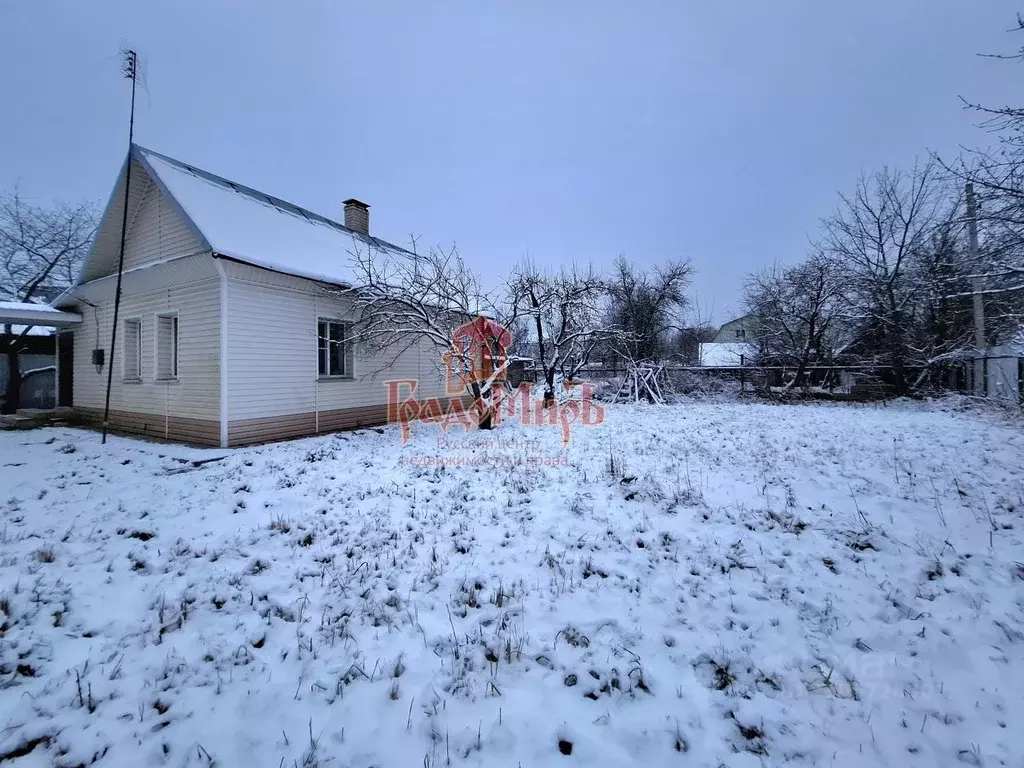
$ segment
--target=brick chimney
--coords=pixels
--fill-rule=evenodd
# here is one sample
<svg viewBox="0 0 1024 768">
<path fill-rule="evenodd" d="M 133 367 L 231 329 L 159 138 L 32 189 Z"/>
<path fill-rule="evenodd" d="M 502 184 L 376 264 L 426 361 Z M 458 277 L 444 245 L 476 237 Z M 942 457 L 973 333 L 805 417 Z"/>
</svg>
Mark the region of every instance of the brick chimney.
<svg viewBox="0 0 1024 768">
<path fill-rule="evenodd" d="M 369 205 L 354 198 L 351 198 L 344 201 L 344 225 L 349 229 L 367 236 L 369 235 Z"/>
</svg>

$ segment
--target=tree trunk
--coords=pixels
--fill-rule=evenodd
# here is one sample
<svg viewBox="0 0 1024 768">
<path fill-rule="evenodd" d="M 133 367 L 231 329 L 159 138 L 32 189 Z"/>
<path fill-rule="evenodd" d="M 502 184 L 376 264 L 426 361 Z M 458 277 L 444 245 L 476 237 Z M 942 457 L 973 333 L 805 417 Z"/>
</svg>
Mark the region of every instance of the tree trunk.
<svg viewBox="0 0 1024 768">
<path fill-rule="evenodd" d="M 493 403 L 489 402 L 489 398 L 485 399 L 483 391 L 478 382 L 472 382 L 470 389 L 474 399 L 474 407 L 478 410 L 477 419 L 477 425 L 480 430 L 489 430 L 493 429 L 493 421 L 494 407 Z"/>
<path fill-rule="evenodd" d="M 903 318 L 897 306 L 891 282 L 890 281 L 887 291 L 889 328 L 886 333 L 889 344 L 890 358 L 893 374 L 896 396 L 905 396 L 909 390 L 904 366 L 905 360 L 905 353 L 903 341 Z"/>
<path fill-rule="evenodd" d="M 809 355 L 805 349 L 805 351 L 798 363 L 797 371 L 793 382 L 798 385 L 805 394 L 809 390 L 809 382 L 805 380 Z"/>
<path fill-rule="evenodd" d="M 812 348 L 816 347 L 820 350 L 820 341 L 815 339 L 816 328 L 815 327 L 815 319 L 812 317 L 809 322 L 806 342 L 804 346 L 798 368 L 797 376 L 797 380 L 805 394 L 810 390 L 810 378 L 807 372 L 810 362 Z"/>
<path fill-rule="evenodd" d="M 909 391 L 907 380 L 903 363 L 902 356 L 897 353 L 893 358 L 893 373 L 895 389 L 896 396 L 905 396 Z"/>
<path fill-rule="evenodd" d="M 909 388 L 906 377 L 905 362 L 902 340 L 898 329 L 890 335 L 890 359 L 893 376 L 895 392 L 896 396 L 904 396 L 908 394 Z"/>
<path fill-rule="evenodd" d="M 555 403 L 555 373 L 554 369 L 545 370 L 545 384 L 543 396 L 543 407 L 546 408 L 552 407 Z"/>
<path fill-rule="evenodd" d="M 493 429 L 493 410 L 491 406 L 489 406 L 483 410 L 478 421 L 478 428 L 482 430 L 489 430 Z"/>
<path fill-rule="evenodd" d="M 6 355 L 8 370 L 8 381 L 3 405 L 0 409 L 1 414 L 13 414 L 17 412 L 20 402 L 20 388 L 22 380 L 18 350 L 16 344 L 7 344 Z"/>
</svg>

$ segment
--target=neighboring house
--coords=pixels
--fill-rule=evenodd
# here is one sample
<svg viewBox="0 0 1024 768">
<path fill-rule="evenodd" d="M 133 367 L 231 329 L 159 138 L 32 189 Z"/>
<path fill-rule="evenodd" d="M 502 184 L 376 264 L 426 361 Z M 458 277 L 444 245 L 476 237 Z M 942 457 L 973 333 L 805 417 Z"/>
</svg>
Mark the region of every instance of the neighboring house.
<svg viewBox="0 0 1024 768">
<path fill-rule="evenodd" d="M 370 235 L 368 206 L 356 200 L 346 200 L 343 224 L 136 145 L 126 160 L 131 166 L 119 325 L 115 349 L 110 348 L 124 200 L 125 167 L 121 172 L 76 285 L 53 303 L 62 310 L 81 314 L 81 323 L 61 337 L 73 337 L 72 403 L 75 413 L 92 424 L 102 421 L 108 366 L 113 366 L 110 425 L 117 430 L 187 442 L 231 447 L 387 422 L 387 379 L 420 379 L 419 397 L 445 396 L 435 349 L 418 344 L 389 360 L 366 355 L 349 340 L 350 303 L 340 292 L 354 282 L 348 266 L 353 245 L 403 256 L 408 252 Z M 64 383 L 67 365 L 58 374 Z"/>
<path fill-rule="evenodd" d="M 743 365 L 750 365 L 755 359 L 757 354 L 756 335 L 756 315 L 750 314 L 723 323 L 711 341 L 699 344 L 699 365 L 705 367 L 737 367 Z"/>
<path fill-rule="evenodd" d="M 748 314 L 725 323 L 721 326 L 712 341 L 714 343 L 732 343 L 743 342 L 756 343 L 756 315 Z"/>
<path fill-rule="evenodd" d="M 755 345 L 740 341 L 741 342 L 713 342 L 700 344 L 700 366 L 707 367 L 738 367 L 744 365 L 751 365 L 755 361 L 758 350 Z"/>
</svg>

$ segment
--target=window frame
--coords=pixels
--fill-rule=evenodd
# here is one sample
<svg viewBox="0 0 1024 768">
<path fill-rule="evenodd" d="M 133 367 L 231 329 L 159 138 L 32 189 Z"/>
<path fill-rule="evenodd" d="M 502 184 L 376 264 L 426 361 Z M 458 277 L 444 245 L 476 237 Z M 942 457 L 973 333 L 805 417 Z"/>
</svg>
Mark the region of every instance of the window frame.
<svg viewBox="0 0 1024 768">
<path fill-rule="evenodd" d="M 180 373 L 180 322 L 178 310 L 169 311 L 156 313 L 154 325 L 154 381 L 166 383 L 179 381 Z M 161 319 L 173 319 L 173 327 L 171 366 L 171 375 L 161 375 L 160 367 L 161 333 Z"/>
<path fill-rule="evenodd" d="M 143 382 L 143 364 L 142 343 L 144 332 L 143 316 L 123 317 L 122 324 L 121 347 L 122 383 L 138 384 Z M 137 376 L 128 376 L 127 358 L 127 344 L 129 324 L 135 324 L 137 328 L 137 342 L 135 356 L 135 361 L 137 368 Z"/>
<path fill-rule="evenodd" d="M 352 323 L 333 317 L 318 316 L 316 322 L 315 330 L 316 344 L 316 371 L 318 380 L 345 380 L 354 378 L 354 357 L 350 332 Z M 331 336 L 331 326 L 340 326 L 343 331 L 343 339 L 340 343 L 341 351 L 340 357 L 342 369 L 341 373 L 330 373 L 330 343 L 339 344 Z M 327 337 L 326 357 L 324 357 L 325 348 L 321 348 L 321 324 L 327 324 Z M 323 369 L 320 364 L 324 364 Z"/>
</svg>

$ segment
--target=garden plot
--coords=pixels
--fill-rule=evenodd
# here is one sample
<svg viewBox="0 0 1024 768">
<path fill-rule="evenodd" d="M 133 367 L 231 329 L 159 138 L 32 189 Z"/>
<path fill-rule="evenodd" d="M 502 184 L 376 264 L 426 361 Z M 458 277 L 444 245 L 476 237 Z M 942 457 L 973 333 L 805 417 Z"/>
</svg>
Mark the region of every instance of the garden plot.
<svg viewBox="0 0 1024 768">
<path fill-rule="evenodd" d="M 577 430 L 563 451 L 560 430 L 506 423 L 493 433 L 446 433 L 417 424 L 407 446 L 390 427 L 231 451 L 201 450 L 116 438 L 103 447 L 95 433 L 66 429 L 0 433 L 0 761 L 16 766 L 486 766 L 625 765 L 1018 766 L 1024 748 L 1024 545 L 1024 435 L 1019 424 L 910 405 L 867 407 L 693 403 L 673 406 L 612 406 L 603 425 Z"/>
</svg>

